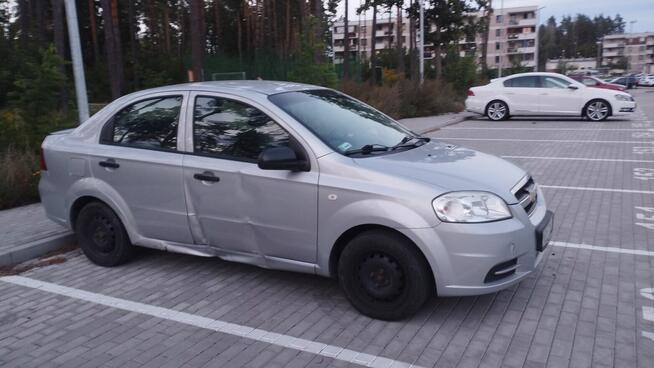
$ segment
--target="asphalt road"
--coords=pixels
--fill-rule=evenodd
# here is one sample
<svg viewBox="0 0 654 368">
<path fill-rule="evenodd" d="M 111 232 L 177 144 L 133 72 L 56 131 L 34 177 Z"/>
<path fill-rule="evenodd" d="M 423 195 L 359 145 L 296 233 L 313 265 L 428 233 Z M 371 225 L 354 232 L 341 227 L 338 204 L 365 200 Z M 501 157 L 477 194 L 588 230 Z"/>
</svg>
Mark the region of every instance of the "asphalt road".
<svg viewBox="0 0 654 368">
<path fill-rule="evenodd" d="M 632 117 L 595 123 L 573 119 L 514 119 L 500 123 L 482 119 L 467 121 L 430 134 L 434 137 L 504 157 L 529 170 L 544 190 L 550 208 L 556 212 L 553 242 L 537 272 L 519 285 L 492 295 L 460 298 L 435 298 L 411 320 L 391 323 L 369 319 L 353 311 L 334 281 L 312 276 L 266 270 L 213 259 L 146 251 L 136 260 L 122 267 L 109 269 L 93 265 L 76 252 L 66 262 L 30 270 L 17 277 L 0 279 L 0 367 L 41 367 L 54 366 L 77 367 L 305 367 L 347 366 L 400 367 L 414 365 L 424 367 L 651 367 L 654 360 L 654 89 L 634 90 L 640 108 Z"/>
</svg>

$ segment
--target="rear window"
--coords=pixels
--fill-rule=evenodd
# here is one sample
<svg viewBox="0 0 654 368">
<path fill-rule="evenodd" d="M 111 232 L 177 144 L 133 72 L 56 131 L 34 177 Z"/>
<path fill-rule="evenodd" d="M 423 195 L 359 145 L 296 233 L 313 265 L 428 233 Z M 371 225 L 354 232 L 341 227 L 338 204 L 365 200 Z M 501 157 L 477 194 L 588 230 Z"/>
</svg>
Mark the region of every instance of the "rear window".
<svg viewBox="0 0 654 368">
<path fill-rule="evenodd" d="M 540 83 L 539 82 L 539 76 L 525 76 L 521 77 L 512 78 L 507 80 L 503 83 L 505 87 L 532 88 L 538 88 Z"/>
</svg>

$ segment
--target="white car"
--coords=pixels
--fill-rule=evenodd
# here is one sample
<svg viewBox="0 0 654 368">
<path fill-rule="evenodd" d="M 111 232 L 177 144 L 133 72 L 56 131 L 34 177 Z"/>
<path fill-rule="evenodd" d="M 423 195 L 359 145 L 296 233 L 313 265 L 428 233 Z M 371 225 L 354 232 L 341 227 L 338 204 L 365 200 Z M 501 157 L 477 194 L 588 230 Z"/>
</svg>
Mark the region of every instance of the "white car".
<svg viewBox="0 0 654 368">
<path fill-rule="evenodd" d="M 646 75 L 640 78 L 638 84 L 640 86 L 646 86 L 650 87 L 654 86 L 654 74 L 649 74 L 651 75 Z"/>
<path fill-rule="evenodd" d="M 577 116 L 586 117 L 593 121 L 601 121 L 610 116 L 623 115 L 635 111 L 636 103 L 633 97 L 627 93 L 608 89 L 590 88 L 581 83 L 563 75 L 555 73 L 534 72 L 517 74 L 506 77 L 494 79 L 487 85 L 469 88 L 466 103 L 466 110 L 484 115 L 495 121 L 507 119 L 512 116 Z"/>
</svg>

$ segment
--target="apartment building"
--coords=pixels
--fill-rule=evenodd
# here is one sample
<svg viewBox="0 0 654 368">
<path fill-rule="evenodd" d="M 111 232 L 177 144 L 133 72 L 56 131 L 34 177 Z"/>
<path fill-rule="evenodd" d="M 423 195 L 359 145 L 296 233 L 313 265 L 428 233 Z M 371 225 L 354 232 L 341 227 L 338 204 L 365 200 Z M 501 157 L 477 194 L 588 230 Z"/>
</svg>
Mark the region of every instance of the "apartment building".
<svg viewBox="0 0 654 368">
<path fill-rule="evenodd" d="M 536 68 L 538 55 L 538 6 L 529 6 L 495 9 L 491 15 L 487 55 L 487 64 L 489 69 L 498 69 L 500 66 L 504 69 L 519 65 L 525 67 Z M 460 41 L 462 55 L 475 56 L 481 61 L 482 34 L 478 34 L 474 39 L 465 39 Z M 480 18 L 482 13 L 477 13 L 473 15 Z"/>
<path fill-rule="evenodd" d="M 503 68 L 509 68 L 516 65 L 535 68 L 536 64 L 538 44 L 537 40 L 538 6 L 526 6 L 500 9 L 495 9 L 491 18 L 487 58 L 487 64 L 490 69 L 497 69 L 501 64 Z M 351 59 L 359 58 L 364 61 L 370 57 L 372 35 L 372 19 L 354 19 L 349 21 L 348 27 Z M 377 19 L 375 35 L 376 50 L 395 48 L 395 42 L 397 25 L 396 18 L 390 17 L 382 17 Z M 333 24 L 332 31 L 333 62 L 339 64 L 343 62 L 344 52 L 344 40 L 345 30 L 344 23 L 341 19 Z M 460 43 L 462 55 L 474 55 L 481 58 L 481 51 L 482 35 L 478 34 L 474 39 L 462 39 Z M 402 17 L 402 43 L 408 50 L 408 43 L 410 39 L 409 18 Z M 425 55 L 426 59 L 433 58 L 433 45 L 425 44 Z M 482 14 L 472 14 L 478 17 Z"/>
<path fill-rule="evenodd" d="M 348 23 L 349 41 L 349 50 L 351 60 L 365 60 L 369 59 L 372 48 L 373 36 L 372 19 L 350 19 Z M 393 17 L 379 17 L 376 21 L 376 29 L 374 32 L 375 48 L 377 52 L 386 49 L 394 49 L 396 46 L 397 32 L 397 18 Z M 338 64 L 343 63 L 345 46 L 344 42 L 345 30 L 344 22 L 341 20 L 335 22 L 332 28 L 333 63 Z M 412 35 L 410 31 L 410 21 L 408 17 L 403 17 L 401 30 L 402 44 L 405 49 L 409 50 L 409 43 Z M 431 45 L 425 45 L 425 58 L 433 58 Z"/>
<path fill-rule="evenodd" d="M 654 73 L 654 32 L 648 33 L 632 33 L 618 34 L 605 36 L 602 40 L 602 55 L 601 62 L 603 66 L 614 67 L 613 69 L 621 69 L 616 67 L 626 58 L 628 66 L 627 70 L 631 72 L 642 73 Z"/>
</svg>

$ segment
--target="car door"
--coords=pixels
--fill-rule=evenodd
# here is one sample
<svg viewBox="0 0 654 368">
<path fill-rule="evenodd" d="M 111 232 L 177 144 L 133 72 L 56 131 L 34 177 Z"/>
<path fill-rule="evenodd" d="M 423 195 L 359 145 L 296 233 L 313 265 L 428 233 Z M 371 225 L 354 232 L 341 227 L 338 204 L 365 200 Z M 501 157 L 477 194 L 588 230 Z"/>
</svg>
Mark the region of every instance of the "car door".
<svg viewBox="0 0 654 368">
<path fill-rule="evenodd" d="M 188 92 L 161 94 L 149 95 L 131 103 L 122 108 L 105 123 L 102 130 L 99 144 L 90 155 L 90 162 L 93 176 L 108 184 L 114 192 L 106 194 L 120 202 L 119 206 L 128 208 L 134 225 L 139 235 L 149 238 L 182 243 L 192 243 L 192 237 L 189 229 L 183 182 L 183 155 L 177 147 L 181 139 L 180 119 L 186 114 L 184 100 L 188 97 Z"/>
<path fill-rule="evenodd" d="M 583 97 L 580 89 L 585 87 L 575 85 L 576 89 L 568 88 L 572 83 L 568 80 L 553 76 L 546 75 L 541 77 L 541 84 L 540 103 L 541 113 L 548 115 L 577 115 L 581 114 Z"/>
<path fill-rule="evenodd" d="M 262 170 L 257 165 L 258 154 L 264 149 L 271 147 L 290 146 L 303 155 L 308 155 L 308 151 L 260 105 L 253 106 L 252 102 L 237 97 L 206 93 L 192 94 L 187 133 L 193 142 L 187 139 L 187 154 L 184 158 L 184 176 L 190 209 L 189 214 L 196 243 L 209 245 L 224 251 L 252 256 L 316 263 L 318 171 L 315 166 L 308 172 L 295 172 L 280 170 Z"/>
<path fill-rule="evenodd" d="M 520 76 L 505 80 L 503 84 L 504 88 L 503 94 L 506 96 L 511 116 L 512 115 L 537 115 L 539 112 L 539 95 L 541 91 L 539 87 L 539 78 L 536 76 Z"/>
</svg>

